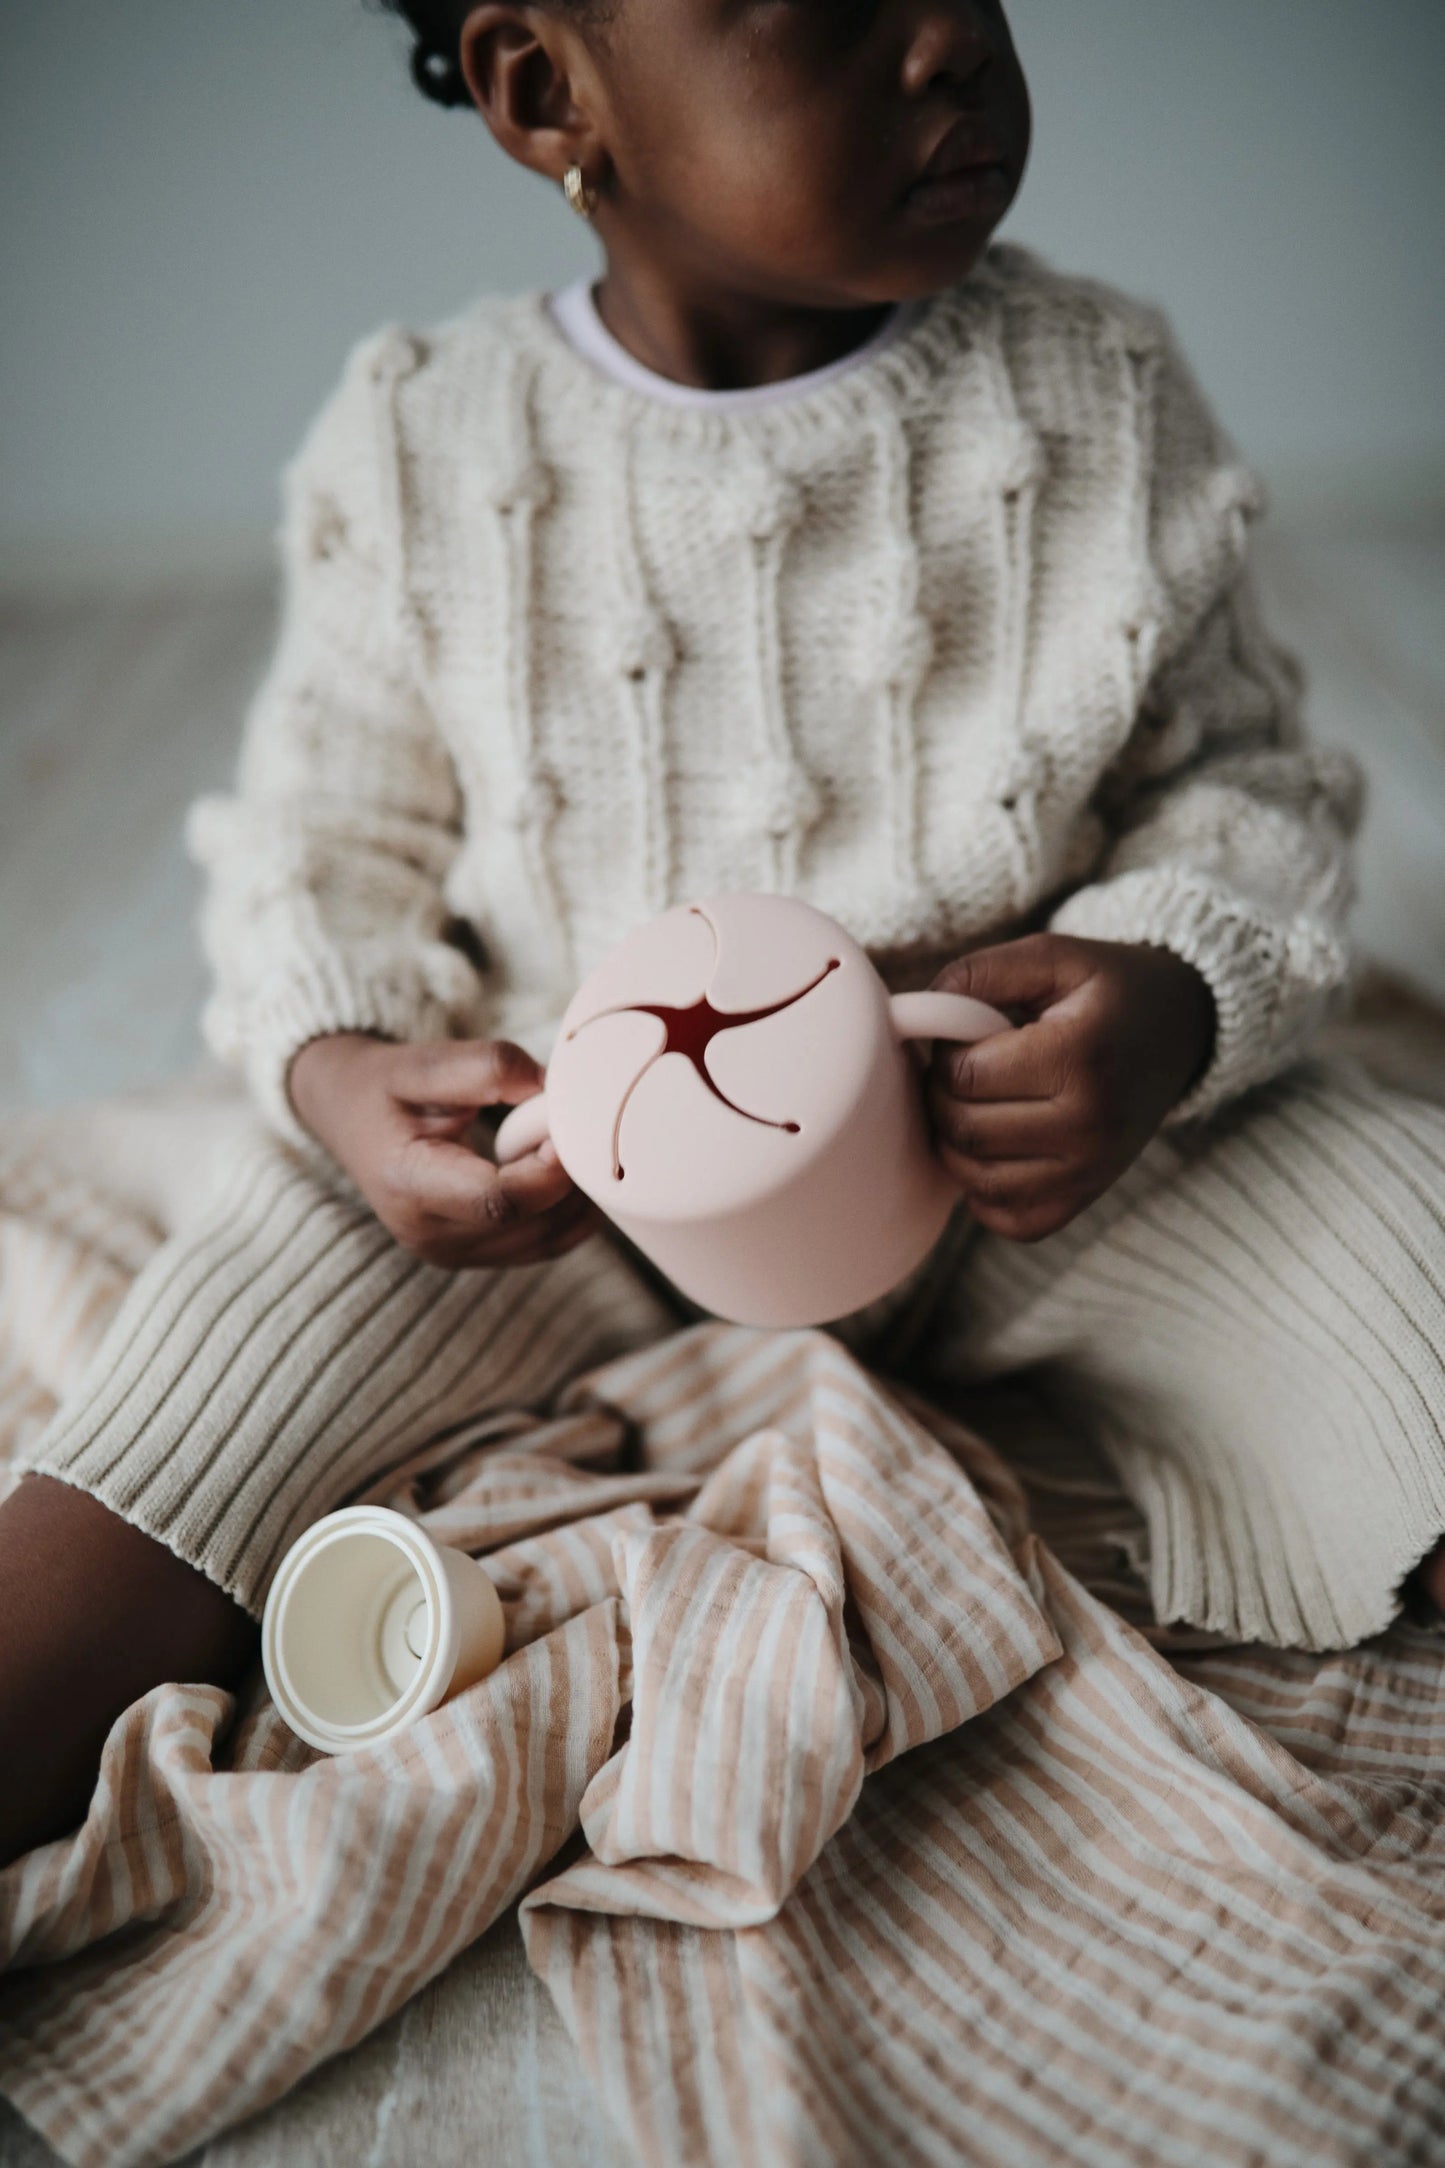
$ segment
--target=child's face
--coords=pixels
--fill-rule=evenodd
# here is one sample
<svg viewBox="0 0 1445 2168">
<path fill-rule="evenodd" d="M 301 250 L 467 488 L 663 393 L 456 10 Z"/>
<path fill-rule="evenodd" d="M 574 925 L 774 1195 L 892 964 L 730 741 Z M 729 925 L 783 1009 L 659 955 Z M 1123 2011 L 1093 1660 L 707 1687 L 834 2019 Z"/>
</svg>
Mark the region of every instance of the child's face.
<svg viewBox="0 0 1445 2168">
<path fill-rule="evenodd" d="M 605 243 L 645 255 L 674 276 L 824 308 L 911 298 L 935 292 L 970 270 L 1018 190 L 1030 142 L 1028 93 L 1000 0 L 621 0 L 604 38 L 590 53 L 606 112 L 597 116 L 599 140 L 617 177 L 610 229 L 598 221 Z M 958 122 L 955 150 L 974 166 L 927 202 L 908 192 L 949 128 Z"/>
</svg>

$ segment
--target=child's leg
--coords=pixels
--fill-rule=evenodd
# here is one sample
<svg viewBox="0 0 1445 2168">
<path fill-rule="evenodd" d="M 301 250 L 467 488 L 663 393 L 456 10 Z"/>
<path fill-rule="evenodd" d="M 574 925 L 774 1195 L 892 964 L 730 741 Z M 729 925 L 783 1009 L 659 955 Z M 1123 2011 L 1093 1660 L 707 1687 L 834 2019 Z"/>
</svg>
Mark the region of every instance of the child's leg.
<svg viewBox="0 0 1445 2168">
<path fill-rule="evenodd" d="M 1376 1084 L 1351 1066 L 1310 1061 L 1189 1130 L 1162 1133 L 1105 1196 L 1057 1235 L 1027 1246 L 978 1232 L 936 1317 L 919 1378 L 946 1386 L 1037 1364 L 1063 1412 L 1102 1445 L 1149 1522 L 1152 1594 L 1158 1614 L 1249 1638 L 1318 1648 L 1351 1644 L 1382 1628 L 1396 1612 L 1401 1581 L 1445 1533 L 1445 1108 Z"/>
<path fill-rule="evenodd" d="M 569 1377 L 676 1328 L 667 1300 L 604 1235 L 544 1263 L 451 1273 L 405 1253 L 363 1207 L 332 1191 L 270 1141 L 247 1152 L 202 1222 L 165 1244 L 140 1274 L 76 1389 L 26 1457 L 27 1466 L 62 1483 L 25 1479 L 0 1509 L 0 1576 L 6 1613 L 25 1629 L 0 1633 L 0 1765 L 31 1771 L 32 1798 L 10 1845 L 76 1810 L 109 1722 L 149 1686 L 180 1676 L 228 1682 L 249 1656 L 268 1584 L 284 1552 L 306 1526 L 450 1425 L 499 1407 L 542 1404 Z M 34 1750 L 36 1709 L 44 1708 L 46 1754 Z"/>
<path fill-rule="evenodd" d="M 0 1866 L 83 1819 L 103 1742 L 117 1714 L 164 1679 L 181 1679 L 233 1687 L 255 1653 L 259 1632 L 251 1617 L 213 1582 L 84 1492 L 43 1474 L 26 1475 L 0 1508 L 0 1769 Z"/>
</svg>

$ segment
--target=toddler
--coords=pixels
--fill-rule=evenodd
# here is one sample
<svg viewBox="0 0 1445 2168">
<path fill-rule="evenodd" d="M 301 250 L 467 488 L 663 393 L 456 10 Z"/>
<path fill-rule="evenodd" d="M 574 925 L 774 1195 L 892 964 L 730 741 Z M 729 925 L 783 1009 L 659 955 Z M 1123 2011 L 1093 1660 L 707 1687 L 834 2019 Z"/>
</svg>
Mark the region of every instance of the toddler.
<svg viewBox="0 0 1445 2168">
<path fill-rule="evenodd" d="M 1148 1520 L 1151 1593 L 1162 1618 L 1318 1649 L 1377 1632 L 1445 1527 L 1444 1112 L 1308 1055 L 1311 1033 L 1347 982 L 1357 768 L 1301 735 L 1297 673 L 1259 623 L 1246 550 L 1257 499 L 1156 310 L 990 239 L 1019 189 L 1031 132 L 1026 85 L 999 0 L 415 0 L 415 76 L 431 97 L 478 112 L 506 152 L 557 186 L 597 233 L 604 268 L 560 292 L 488 297 L 428 330 L 385 328 L 359 345 L 286 476 L 282 636 L 248 719 L 237 787 L 193 810 L 191 845 L 208 872 L 209 1044 L 247 1072 L 261 1120 L 213 1204 L 149 1264 L 0 1514 L 0 1756 L 9 1768 L 0 1851 L 10 1855 L 83 1814 L 104 1734 L 121 1708 L 164 1678 L 237 1679 L 278 1560 L 304 1527 L 423 1446 L 500 1407 L 544 1404 L 566 1379 L 699 1315 L 574 1189 L 548 1146 L 498 1169 L 487 1123 L 540 1088 L 557 1021 L 580 978 L 633 927 L 689 897 L 740 888 L 797 894 L 845 922 L 894 989 L 937 984 L 1004 1007 L 1017 1031 L 931 1055 L 927 1101 L 961 1201 L 939 1245 L 899 1290 L 829 1330 L 939 1390 L 1031 1366 L 1108 1452 Z"/>
</svg>

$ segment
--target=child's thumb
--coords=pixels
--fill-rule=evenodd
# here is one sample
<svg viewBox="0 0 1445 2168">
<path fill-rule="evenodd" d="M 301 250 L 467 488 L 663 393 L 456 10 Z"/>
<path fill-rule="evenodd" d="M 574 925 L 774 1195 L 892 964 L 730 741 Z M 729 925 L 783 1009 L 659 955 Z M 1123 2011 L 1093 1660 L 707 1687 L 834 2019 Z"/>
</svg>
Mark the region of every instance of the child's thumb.
<svg viewBox="0 0 1445 2168">
<path fill-rule="evenodd" d="M 932 983 L 935 989 L 965 994 L 1006 1012 L 1014 1008 L 1034 1016 L 1060 999 L 1078 983 L 1079 973 L 1063 942 L 1049 933 L 1037 933 L 969 952 L 945 965 Z"/>
<path fill-rule="evenodd" d="M 398 1096 L 412 1103 L 443 1107 L 478 1107 L 516 1103 L 533 1095 L 544 1085 L 545 1071 L 531 1054 L 513 1041 L 498 1040 L 444 1041 L 414 1045 L 407 1050 L 410 1058 L 393 1086 Z"/>
</svg>

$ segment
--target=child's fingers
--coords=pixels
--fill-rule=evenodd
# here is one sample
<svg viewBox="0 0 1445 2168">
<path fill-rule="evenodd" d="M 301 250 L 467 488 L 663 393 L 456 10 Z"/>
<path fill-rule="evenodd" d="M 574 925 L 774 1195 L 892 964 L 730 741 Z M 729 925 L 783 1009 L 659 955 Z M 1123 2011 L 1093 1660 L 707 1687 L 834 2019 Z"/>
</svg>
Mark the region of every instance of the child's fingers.
<svg viewBox="0 0 1445 2168">
<path fill-rule="evenodd" d="M 503 1040 L 416 1042 L 400 1048 L 387 1081 L 394 1096 L 407 1104 L 420 1107 L 480 1107 L 520 1102 L 543 1087 L 545 1072 L 535 1058 L 514 1042 Z"/>
<path fill-rule="evenodd" d="M 546 1261 L 577 1247 L 605 1225 L 605 1216 L 585 1197 L 574 1204 L 570 1202 L 534 1220 L 527 1221 L 509 1237 L 474 1239 L 461 1262 L 478 1266 L 515 1265 Z"/>
<path fill-rule="evenodd" d="M 1049 1100 L 999 1101 L 961 1100 L 935 1083 L 929 1087 L 929 1105 L 938 1141 L 956 1158 L 983 1161 L 1063 1159 L 1067 1139 L 1056 1102 Z"/>
<path fill-rule="evenodd" d="M 948 1165 L 969 1206 L 998 1210 L 1016 1210 L 1033 1206 L 1062 1195 L 1067 1186 L 1056 1159 L 1032 1159 L 1000 1161 L 950 1159 Z"/>
<path fill-rule="evenodd" d="M 1037 1101 L 1055 1098 L 1069 1080 L 1060 1033 L 1046 1023 L 1027 1024 L 963 1047 L 936 1040 L 932 1064 L 934 1079 L 961 1101 Z"/>
<path fill-rule="evenodd" d="M 1043 931 L 977 949 L 950 961 L 931 983 L 937 988 L 963 993 L 1000 1010 L 1019 1009 L 1035 1012 L 1063 998 L 1087 975 L 1088 963 L 1066 941 Z"/>
<path fill-rule="evenodd" d="M 562 1203 L 499 1234 L 480 1233 L 456 1226 L 438 1240 L 437 1259 L 457 1269 L 526 1265 L 558 1256 L 578 1245 L 604 1225 L 604 1214 L 584 1195 L 578 1191 Z"/>
<path fill-rule="evenodd" d="M 499 1234 L 563 1201 L 575 1188 L 560 1162 L 534 1151 L 501 1167 L 462 1144 L 449 1139 L 421 1137 L 412 1140 L 402 1157 L 398 1185 L 411 1209 L 461 1229 Z"/>
</svg>

